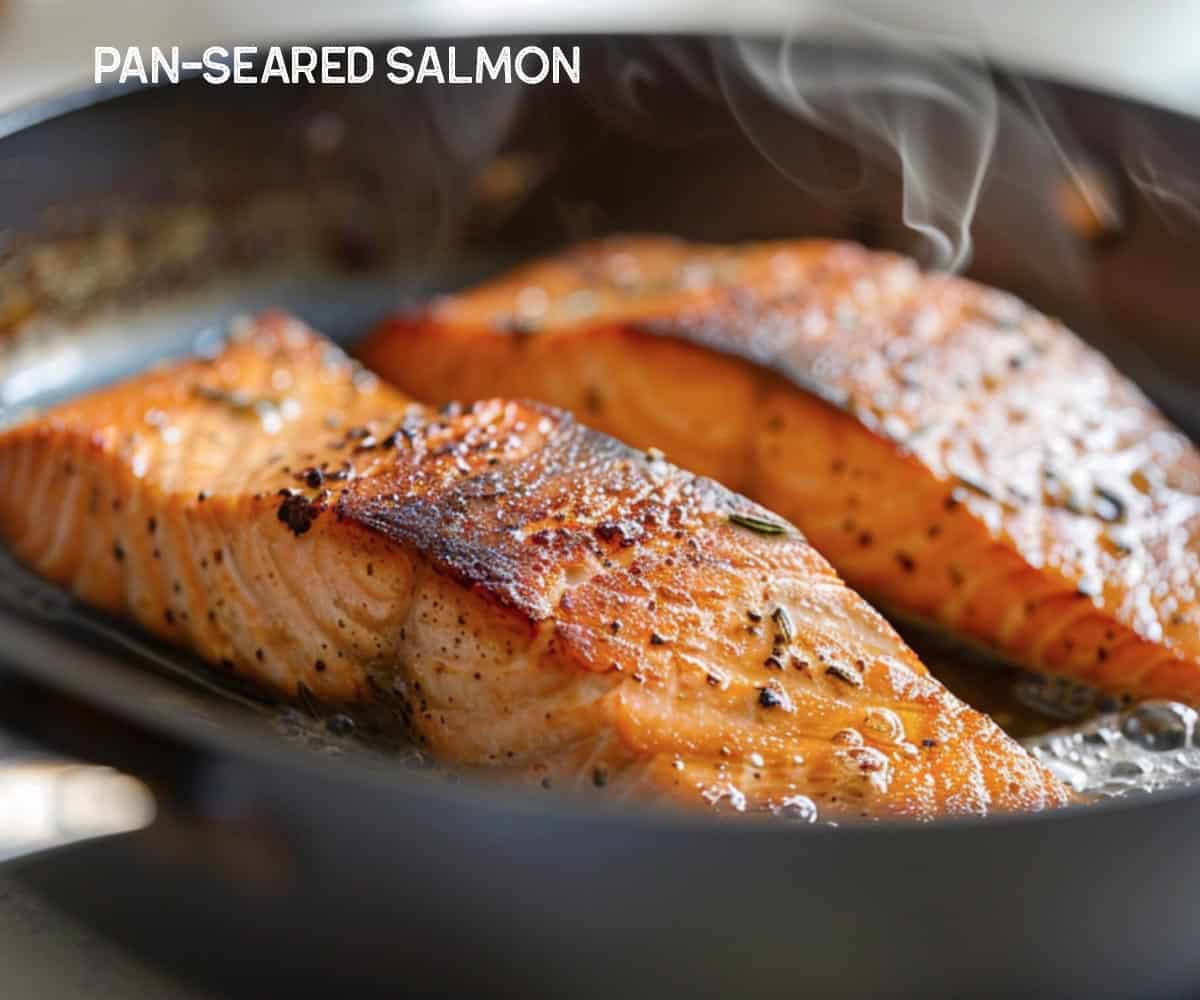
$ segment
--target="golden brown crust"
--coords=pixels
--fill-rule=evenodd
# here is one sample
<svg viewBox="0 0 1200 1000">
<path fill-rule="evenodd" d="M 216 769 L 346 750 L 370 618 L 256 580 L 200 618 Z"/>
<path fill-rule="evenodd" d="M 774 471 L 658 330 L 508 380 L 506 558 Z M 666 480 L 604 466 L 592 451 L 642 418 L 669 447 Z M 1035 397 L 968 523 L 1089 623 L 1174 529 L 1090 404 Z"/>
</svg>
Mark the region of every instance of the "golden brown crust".
<svg viewBox="0 0 1200 1000">
<path fill-rule="evenodd" d="M 398 448 L 411 452 L 411 461 L 399 461 L 380 474 L 350 482 L 336 501 L 336 513 L 426 554 L 435 565 L 459 581 L 538 622 L 552 616 L 560 594 L 561 567 L 593 560 L 600 565 L 635 561 L 642 553 L 668 546 L 683 548 L 696 545 L 696 535 L 734 515 L 782 525 L 773 514 L 716 484 L 577 424 L 570 415 L 542 405 L 490 400 L 473 405 L 463 414 L 410 422 Z M 798 533 L 788 528 L 789 539 L 778 545 L 804 545 Z"/>
</svg>

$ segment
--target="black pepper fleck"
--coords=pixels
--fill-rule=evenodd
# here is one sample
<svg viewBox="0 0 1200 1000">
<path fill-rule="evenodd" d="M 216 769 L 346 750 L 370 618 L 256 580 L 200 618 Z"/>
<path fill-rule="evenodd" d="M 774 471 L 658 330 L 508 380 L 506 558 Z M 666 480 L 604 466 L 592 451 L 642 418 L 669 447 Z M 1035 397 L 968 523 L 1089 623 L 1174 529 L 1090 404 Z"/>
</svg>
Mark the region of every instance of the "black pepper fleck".
<svg viewBox="0 0 1200 1000">
<path fill-rule="evenodd" d="M 281 502 L 277 512 L 278 519 L 283 523 L 298 537 L 308 531 L 320 511 L 319 507 L 311 503 L 302 495 L 289 492 Z"/>
<path fill-rule="evenodd" d="M 765 708 L 776 708 L 783 704 L 783 700 L 777 691 L 769 687 L 764 687 L 759 689 L 758 701 L 760 705 Z"/>
</svg>

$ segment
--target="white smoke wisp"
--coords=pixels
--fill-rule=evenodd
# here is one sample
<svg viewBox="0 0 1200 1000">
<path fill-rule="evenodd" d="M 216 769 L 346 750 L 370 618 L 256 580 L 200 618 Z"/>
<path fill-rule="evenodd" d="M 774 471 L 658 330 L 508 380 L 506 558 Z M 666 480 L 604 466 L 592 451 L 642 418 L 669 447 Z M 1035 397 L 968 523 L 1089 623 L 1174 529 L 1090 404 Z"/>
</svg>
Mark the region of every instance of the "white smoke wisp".
<svg viewBox="0 0 1200 1000">
<path fill-rule="evenodd" d="M 842 13 L 800 25 L 783 40 L 738 39 L 716 62 L 724 96 L 749 138 L 777 169 L 801 187 L 811 187 L 804 164 L 780 148 L 756 120 L 753 102 L 755 89 L 783 109 L 840 138 L 869 157 L 897 166 L 902 182 L 901 218 L 923 239 L 927 266 L 958 272 L 970 262 L 972 221 L 991 162 L 998 128 L 998 104 L 994 84 L 982 58 L 954 43 L 954 54 L 926 33 L 914 34 Z"/>
<path fill-rule="evenodd" d="M 1168 230 L 1177 234 L 1194 231 L 1200 220 L 1200 179 L 1196 179 L 1194 167 L 1184 156 L 1173 150 L 1170 144 L 1149 127 L 1143 127 L 1127 138 L 1128 151 L 1124 164 L 1127 176 L 1134 186 L 1145 196 L 1148 203 L 1157 213 Z"/>
</svg>

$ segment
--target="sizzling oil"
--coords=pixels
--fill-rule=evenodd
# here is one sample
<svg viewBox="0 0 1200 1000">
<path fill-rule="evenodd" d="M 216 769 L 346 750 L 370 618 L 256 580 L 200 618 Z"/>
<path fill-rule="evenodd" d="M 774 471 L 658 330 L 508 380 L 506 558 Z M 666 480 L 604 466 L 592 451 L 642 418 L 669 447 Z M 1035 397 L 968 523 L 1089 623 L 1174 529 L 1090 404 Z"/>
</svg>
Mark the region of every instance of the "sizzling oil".
<svg viewBox="0 0 1200 1000">
<path fill-rule="evenodd" d="M 993 663 L 922 634 L 908 636 L 934 674 L 962 699 L 990 715 L 1066 783 L 1092 801 L 1200 783 L 1200 728 L 1196 711 L 1182 704 L 1158 701 L 1125 706 L 1077 684 L 1039 677 Z M 109 642 L 153 673 L 171 675 L 166 683 L 175 687 L 180 679 L 204 686 L 203 703 L 215 692 L 245 715 L 257 716 L 270 731 L 289 742 L 326 755 L 353 754 L 377 765 L 429 771 L 433 763 L 427 754 L 407 741 L 398 728 L 372 712 L 351 717 L 312 700 L 298 705 L 269 703 L 215 675 L 185 654 L 140 637 L 76 603 L 67 595 L 0 555 L 0 601 L 33 619 Z M 869 712 L 862 725 L 874 735 L 904 742 L 903 726 L 893 714 L 882 709 Z M 805 796 L 796 796 L 777 809 L 780 816 L 803 824 L 820 820 L 814 803 Z M 840 735 L 847 761 L 860 765 L 862 734 L 849 729 Z M 456 775 L 451 769 L 433 768 L 444 776 Z"/>
</svg>

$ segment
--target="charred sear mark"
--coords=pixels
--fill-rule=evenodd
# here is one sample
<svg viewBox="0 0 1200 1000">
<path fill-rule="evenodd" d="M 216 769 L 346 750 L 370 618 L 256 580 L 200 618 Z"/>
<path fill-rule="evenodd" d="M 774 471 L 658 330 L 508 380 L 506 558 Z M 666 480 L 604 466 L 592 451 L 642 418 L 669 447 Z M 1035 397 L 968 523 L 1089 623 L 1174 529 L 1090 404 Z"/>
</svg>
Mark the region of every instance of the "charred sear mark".
<svg viewBox="0 0 1200 1000">
<path fill-rule="evenodd" d="M 547 407 L 512 404 L 504 409 L 489 408 L 483 421 L 466 418 L 437 432 L 427 446 L 413 449 L 431 457 L 388 467 L 339 491 L 333 504 L 336 516 L 361 525 L 396 542 L 421 548 L 442 572 L 537 621 L 553 615 L 559 605 L 546 586 L 555 566 L 570 566 L 595 558 L 603 571 L 639 576 L 647 563 L 642 559 L 618 560 L 610 547 L 636 551 L 660 540 L 672 540 L 663 565 L 696 565 L 705 558 L 702 540 L 722 522 L 739 499 L 714 482 L 687 474 L 663 462 L 645 462 L 644 454 L 575 423 L 568 416 Z M 448 459 L 433 456 L 447 448 L 469 454 L 495 451 L 505 460 L 484 473 L 462 478 L 451 474 Z M 299 501 L 289 501 L 296 513 L 305 512 Z M 769 522 L 767 532 L 781 531 L 784 526 Z"/>
</svg>

